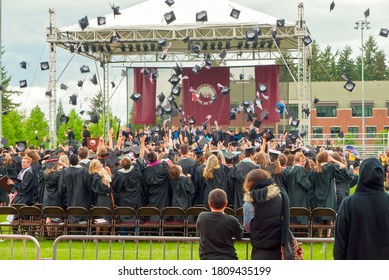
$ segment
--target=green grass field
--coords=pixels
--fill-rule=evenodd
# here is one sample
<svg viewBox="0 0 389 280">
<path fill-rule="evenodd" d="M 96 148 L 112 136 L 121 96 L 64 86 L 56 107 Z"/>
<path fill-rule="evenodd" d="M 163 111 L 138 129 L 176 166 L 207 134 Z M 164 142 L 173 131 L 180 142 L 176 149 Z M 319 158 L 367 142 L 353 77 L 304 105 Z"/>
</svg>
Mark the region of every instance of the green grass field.
<svg viewBox="0 0 389 280">
<path fill-rule="evenodd" d="M 81 259 L 90 260 L 119 260 L 123 259 L 128 260 L 136 260 L 136 245 L 133 241 L 121 242 L 115 241 L 111 243 L 106 241 L 101 241 L 97 243 L 90 241 L 83 242 L 81 241 L 72 241 L 70 246 L 69 242 L 63 242 L 59 243 L 57 251 L 57 259 L 62 260 L 83 260 Z M 178 247 L 176 242 L 153 242 L 150 257 L 150 242 L 143 241 L 139 242 L 138 257 L 139 260 L 175 260 L 177 259 L 182 260 L 199 259 L 198 252 L 198 243 L 189 244 L 181 242 Z M 13 259 L 20 260 L 31 260 L 35 259 L 35 245 L 30 241 L 20 241 L 0 240 L 0 260 L 9 260 Z M 316 260 L 333 259 L 332 252 L 333 244 L 315 243 L 312 247 L 312 259 Z M 53 240 L 38 240 L 40 245 L 40 258 L 49 259 L 53 259 Z M 246 244 L 236 242 L 235 247 L 240 260 L 246 260 Z M 310 244 L 302 244 L 305 260 L 311 259 L 311 248 Z M 251 247 L 249 244 L 248 253 L 248 257 L 250 260 Z M 5 221 L 5 216 L 0 216 L 0 222 Z"/>
</svg>

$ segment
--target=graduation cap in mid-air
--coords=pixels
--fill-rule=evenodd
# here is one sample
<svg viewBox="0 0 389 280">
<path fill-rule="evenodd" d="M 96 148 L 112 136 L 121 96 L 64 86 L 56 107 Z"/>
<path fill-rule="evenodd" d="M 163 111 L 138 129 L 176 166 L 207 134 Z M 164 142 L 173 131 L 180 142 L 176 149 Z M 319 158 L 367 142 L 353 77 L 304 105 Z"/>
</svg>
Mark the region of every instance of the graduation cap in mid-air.
<svg viewBox="0 0 389 280">
<path fill-rule="evenodd" d="M 68 86 L 62 83 L 61 82 L 60 89 L 65 90 L 69 89 L 68 88 Z"/>
<path fill-rule="evenodd" d="M 83 30 L 89 26 L 89 24 L 88 17 L 86 16 L 82 18 L 78 21 L 79 23 L 79 27 L 80 25 L 81 30 Z"/>
<path fill-rule="evenodd" d="M 16 142 L 16 143 L 15 147 L 17 151 L 18 152 L 22 152 L 26 150 L 27 146 L 27 142 L 25 141 L 20 141 Z"/>
<path fill-rule="evenodd" d="M 80 67 L 80 72 L 83 73 L 89 73 L 90 71 L 90 70 L 89 66 L 85 65 L 84 65 Z"/>
<path fill-rule="evenodd" d="M 60 118 L 60 122 L 65 124 L 68 123 L 68 122 L 70 118 L 65 115 L 62 115 Z"/>
<path fill-rule="evenodd" d="M 92 79 L 89 80 L 93 83 L 91 84 L 97 85 L 98 84 L 97 79 L 97 77 L 95 73 L 92 78 Z"/>
<path fill-rule="evenodd" d="M 20 80 L 19 83 L 20 88 L 24 88 L 27 87 L 27 80 Z"/>
<path fill-rule="evenodd" d="M 121 12 L 118 10 L 120 10 L 120 6 L 118 6 L 112 5 L 111 8 L 113 11 L 114 18 L 116 15 L 121 15 Z"/>
<path fill-rule="evenodd" d="M 266 129 L 260 133 L 261 137 L 262 135 L 266 135 L 266 140 L 269 141 L 270 141 L 275 138 L 274 134 L 268 129 Z"/>
</svg>

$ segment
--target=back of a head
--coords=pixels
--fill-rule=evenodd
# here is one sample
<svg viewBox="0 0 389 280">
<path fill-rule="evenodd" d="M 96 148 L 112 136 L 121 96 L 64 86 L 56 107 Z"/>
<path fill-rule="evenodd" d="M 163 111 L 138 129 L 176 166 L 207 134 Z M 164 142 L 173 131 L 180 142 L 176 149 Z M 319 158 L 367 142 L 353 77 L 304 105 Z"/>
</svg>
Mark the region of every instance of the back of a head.
<svg viewBox="0 0 389 280">
<path fill-rule="evenodd" d="M 208 202 L 211 208 L 219 210 L 224 208 L 225 206 L 226 208 L 227 200 L 227 195 L 225 191 L 221 189 L 217 188 L 210 192 L 208 198 Z"/>
<path fill-rule="evenodd" d="M 357 186 L 356 191 L 362 191 L 376 190 L 383 191 L 384 187 L 385 172 L 381 162 L 376 158 L 367 158 L 362 161 L 359 171 L 359 180 Z"/>
<path fill-rule="evenodd" d="M 76 166 L 78 164 L 79 160 L 78 156 L 76 154 L 72 154 L 69 158 L 69 162 L 71 166 Z"/>
<path fill-rule="evenodd" d="M 86 159 L 88 156 L 88 152 L 89 152 L 88 148 L 84 147 L 80 147 L 78 150 L 78 155 L 80 159 Z"/>
<path fill-rule="evenodd" d="M 180 150 L 179 150 L 181 155 L 187 155 L 189 151 L 189 148 L 187 144 L 183 144 L 180 146 Z"/>
</svg>

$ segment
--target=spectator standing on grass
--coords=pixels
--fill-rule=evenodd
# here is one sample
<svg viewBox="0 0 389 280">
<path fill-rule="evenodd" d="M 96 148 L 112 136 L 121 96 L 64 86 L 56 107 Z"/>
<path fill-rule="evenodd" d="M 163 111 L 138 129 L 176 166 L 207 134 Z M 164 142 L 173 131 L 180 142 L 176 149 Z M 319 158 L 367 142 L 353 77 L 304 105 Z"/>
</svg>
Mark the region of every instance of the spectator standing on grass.
<svg viewBox="0 0 389 280">
<path fill-rule="evenodd" d="M 238 219 L 232 216 L 225 214 L 224 211 L 228 204 L 226 192 L 218 188 L 210 191 L 208 198 L 208 202 L 211 212 L 202 212 L 198 217 L 196 226 L 200 237 L 200 243 L 199 252 L 201 260 L 236 260 L 238 259 L 232 238 L 235 238 L 239 240 L 243 238 L 243 229 L 239 223 Z"/>
<path fill-rule="evenodd" d="M 384 190 L 385 171 L 380 161 L 375 158 L 368 158 L 362 161 L 359 172 L 359 180 L 354 194 L 345 198 L 342 202 L 337 215 L 335 231 L 335 240 L 333 254 L 335 260 L 389 260 L 389 239 L 386 237 L 389 231 L 389 196 Z"/>
</svg>

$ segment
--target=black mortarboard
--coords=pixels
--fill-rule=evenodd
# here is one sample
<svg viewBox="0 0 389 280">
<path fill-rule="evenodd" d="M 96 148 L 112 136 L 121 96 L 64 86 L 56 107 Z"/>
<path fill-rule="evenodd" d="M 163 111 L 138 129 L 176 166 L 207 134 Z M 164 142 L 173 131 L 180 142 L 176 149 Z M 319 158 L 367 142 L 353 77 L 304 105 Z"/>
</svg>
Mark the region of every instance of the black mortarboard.
<svg viewBox="0 0 389 280">
<path fill-rule="evenodd" d="M 47 62 L 41 62 L 40 65 L 42 71 L 49 70 L 50 66 L 49 68 L 49 62 L 45 61 Z"/>
<path fill-rule="evenodd" d="M 1 141 L 2 147 L 8 147 L 8 140 L 6 138 L 2 137 Z"/>
<path fill-rule="evenodd" d="M 16 142 L 16 143 L 15 147 L 17 151 L 18 152 L 22 152 L 26 150 L 27 146 L 27 145 L 26 141 L 20 141 Z"/>
<path fill-rule="evenodd" d="M 260 133 L 261 137 L 264 133 L 266 136 L 266 140 L 269 141 L 275 138 L 274 134 L 268 129 L 267 129 Z"/>
<path fill-rule="evenodd" d="M 196 64 L 192 69 L 192 70 L 195 74 L 199 74 L 201 69 L 201 67 L 200 66 Z"/>
<path fill-rule="evenodd" d="M 159 102 L 162 103 L 164 102 L 165 98 L 165 96 L 163 92 L 161 92 L 157 97 Z"/>
<path fill-rule="evenodd" d="M 344 138 L 344 134 L 342 130 L 341 132 L 338 133 L 338 137 L 343 138 Z"/>
<path fill-rule="evenodd" d="M 122 149 L 119 151 L 123 154 L 127 154 L 132 151 L 132 147 L 126 147 Z"/>
<path fill-rule="evenodd" d="M 95 114 L 91 115 L 91 122 L 95 124 L 97 124 L 99 120 L 99 118 L 98 114 Z"/>
<path fill-rule="evenodd" d="M 89 66 L 85 65 L 84 65 L 80 67 L 80 72 L 82 73 L 86 73 L 90 72 Z"/>
<path fill-rule="evenodd" d="M 190 117 L 188 120 L 188 123 L 191 124 L 195 124 L 196 122 L 195 118 L 194 117 Z"/>
<path fill-rule="evenodd" d="M 137 92 L 134 92 L 130 97 L 133 101 L 137 101 L 141 98 L 141 94 Z"/>
<path fill-rule="evenodd" d="M 60 86 L 60 89 L 65 90 L 69 89 L 68 88 L 68 86 L 62 83 Z"/>
<path fill-rule="evenodd" d="M 86 112 L 84 110 L 83 110 L 78 113 L 82 115 Z"/>
<path fill-rule="evenodd" d="M 77 105 L 77 96 L 75 95 L 71 95 L 69 98 L 69 104 L 73 105 Z"/>
<path fill-rule="evenodd" d="M 114 16 L 118 15 L 122 15 L 121 14 L 120 10 L 119 12 L 120 6 L 111 5 L 113 6 L 111 7 L 113 11 Z"/>
<path fill-rule="evenodd" d="M 237 160 L 239 156 L 239 155 L 235 153 L 228 152 L 224 154 L 224 156 L 226 160 L 226 162 L 230 164 Z"/>
<path fill-rule="evenodd" d="M 291 140 L 295 141 L 298 137 L 299 139 L 299 135 L 297 131 L 294 131 L 290 133 L 290 136 Z"/>
<path fill-rule="evenodd" d="M 230 112 L 228 115 L 228 119 L 231 120 L 236 120 L 236 113 L 234 112 Z"/>
<path fill-rule="evenodd" d="M 176 63 L 176 65 L 177 66 L 173 67 L 173 69 L 175 72 L 175 73 L 177 76 L 182 75 L 182 70 L 180 66 Z"/>
<path fill-rule="evenodd" d="M 20 67 L 24 69 L 28 68 L 27 67 L 27 62 L 23 61 L 21 62 L 20 63 Z"/>
<path fill-rule="evenodd" d="M 180 81 L 181 80 L 177 75 L 173 74 L 169 79 L 168 81 L 173 85 L 176 86 Z"/>
<path fill-rule="evenodd" d="M 113 153 L 109 153 L 105 158 L 105 162 L 107 166 L 111 168 L 115 166 L 119 161 L 119 159 L 117 155 Z"/>
<path fill-rule="evenodd" d="M 307 131 L 304 129 L 302 129 L 299 133 L 300 137 L 305 137 L 307 135 Z"/>
<path fill-rule="evenodd" d="M 78 87 L 82 87 L 83 85 L 83 80 L 79 80 L 77 83 Z"/>
<path fill-rule="evenodd" d="M 140 153 L 140 146 L 134 146 L 131 148 L 132 152 L 136 155 L 139 155 Z"/>
<path fill-rule="evenodd" d="M 171 90 L 171 94 L 177 96 L 179 96 L 181 92 L 181 87 L 177 86 L 174 86 Z"/>
<path fill-rule="evenodd" d="M 269 114 L 266 108 L 260 113 L 260 121 L 263 121 L 264 119 L 268 119 L 268 114 Z"/>
<path fill-rule="evenodd" d="M 294 127 L 298 127 L 300 122 L 298 119 L 292 119 L 291 123 L 289 124 Z"/>
<path fill-rule="evenodd" d="M 67 124 L 70 118 L 64 115 L 63 114 L 60 118 L 60 122 L 66 124 Z"/>
<path fill-rule="evenodd" d="M 224 95 L 228 95 L 230 92 L 231 91 L 229 87 L 225 87 L 225 85 L 221 90 L 221 94 Z"/>
<path fill-rule="evenodd" d="M 258 120 L 257 120 L 253 123 L 254 127 L 259 128 L 261 126 L 262 122 Z"/>
<path fill-rule="evenodd" d="M 91 84 L 97 85 L 98 84 L 97 79 L 97 77 L 95 73 L 92 78 L 92 79 L 89 80 L 93 83 Z"/>
<path fill-rule="evenodd" d="M 317 104 L 320 100 L 318 98 L 314 98 L 314 102 L 313 100 L 314 104 Z"/>
<path fill-rule="evenodd" d="M 86 16 L 82 18 L 78 21 L 79 23 L 80 28 L 83 30 L 89 26 L 89 24 L 88 17 Z"/>
<path fill-rule="evenodd" d="M 281 152 L 277 150 L 269 149 L 269 155 L 275 159 L 279 158 L 278 157 L 281 153 Z"/>
<path fill-rule="evenodd" d="M 253 119 L 250 114 L 251 113 L 246 113 L 245 119 L 247 120 L 245 121 L 252 122 L 253 120 Z"/>
<path fill-rule="evenodd" d="M 246 147 L 245 150 L 245 156 L 247 157 L 255 153 L 255 151 L 254 147 L 250 146 L 251 147 Z"/>
<path fill-rule="evenodd" d="M 20 88 L 24 88 L 27 87 L 27 80 L 20 80 L 19 83 Z"/>
<path fill-rule="evenodd" d="M 58 161 L 56 157 L 54 158 L 48 159 L 43 162 L 42 167 L 45 168 L 53 169 L 55 165 L 55 163 L 56 165 Z"/>
</svg>

